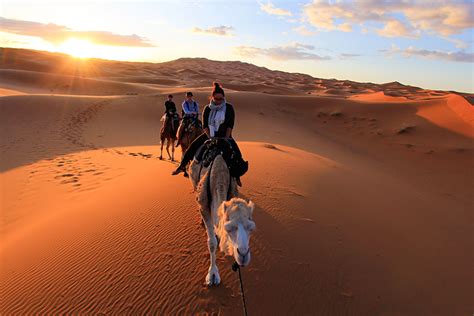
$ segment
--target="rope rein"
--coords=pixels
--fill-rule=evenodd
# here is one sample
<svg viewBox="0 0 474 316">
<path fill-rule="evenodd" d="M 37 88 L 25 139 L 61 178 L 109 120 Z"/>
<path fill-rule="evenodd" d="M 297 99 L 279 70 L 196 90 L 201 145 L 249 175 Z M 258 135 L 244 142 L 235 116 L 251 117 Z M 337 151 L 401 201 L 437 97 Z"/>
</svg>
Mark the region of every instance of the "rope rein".
<svg viewBox="0 0 474 316">
<path fill-rule="evenodd" d="M 243 306 L 244 314 L 246 316 L 248 315 L 247 310 L 246 301 L 245 299 L 244 288 L 241 273 L 239 264 L 236 262 L 235 261 L 232 265 L 232 270 L 235 271 L 233 272 L 238 271 L 239 276 L 240 286 L 242 297 Z"/>
</svg>

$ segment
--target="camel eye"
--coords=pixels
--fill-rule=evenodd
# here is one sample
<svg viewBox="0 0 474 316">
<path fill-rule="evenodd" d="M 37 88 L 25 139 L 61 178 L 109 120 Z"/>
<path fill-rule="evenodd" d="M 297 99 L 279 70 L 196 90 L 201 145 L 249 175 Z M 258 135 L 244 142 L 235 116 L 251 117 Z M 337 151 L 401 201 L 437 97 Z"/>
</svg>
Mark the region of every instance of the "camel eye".
<svg viewBox="0 0 474 316">
<path fill-rule="evenodd" d="M 256 227 L 255 222 L 251 221 L 250 220 L 246 226 L 246 230 L 248 231 L 252 231 L 255 230 Z"/>
<path fill-rule="evenodd" d="M 228 224 L 225 224 L 225 230 L 229 233 L 236 231 L 237 227 L 234 225 L 230 223 L 226 223 Z"/>
</svg>

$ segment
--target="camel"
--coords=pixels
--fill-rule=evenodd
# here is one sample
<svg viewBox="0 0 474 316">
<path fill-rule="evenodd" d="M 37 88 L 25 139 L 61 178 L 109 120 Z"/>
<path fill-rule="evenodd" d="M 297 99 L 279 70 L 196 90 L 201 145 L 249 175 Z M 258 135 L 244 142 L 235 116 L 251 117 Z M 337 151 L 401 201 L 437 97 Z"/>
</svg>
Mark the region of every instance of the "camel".
<svg viewBox="0 0 474 316">
<path fill-rule="evenodd" d="M 221 282 L 219 272 L 216 262 L 216 249 L 218 244 L 221 251 L 230 256 L 233 256 L 238 265 L 244 267 L 249 264 L 251 256 L 249 242 L 251 233 L 256 227 L 252 218 L 252 214 L 254 209 L 254 203 L 237 197 L 238 193 L 237 187 L 235 179 L 231 177 L 226 163 L 221 155 L 217 155 L 213 162 L 206 168 L 194 160 L 190 166 L 190 178 L 197 195 L 197 200 L 208 237 L 208 247 L 210 254 L 210 266 L 205 281 L 208 286 L 217 285 Z"/>
<path fill-rule="evenodd" d="M 162 152 L 163 154 L 163 146 L 166 139 L 166 150 L 171 161 L 174 161 L 174 157 L 175 145 L 177 131 L 179 124 L 179 117 L 176 113 L 173 116 L 167 115 L 164 116 L 163 124 L 160 132 L 161 148 L 159 160 L 163 160 Z M 170 156 L 169 148 L 171 144 L 172 152 Z"/>
<path fill-rule="evenodd" d="M 185 152 L 192 142 L 204 132 L 202 128 L 201 124 L 190 124 L 188 128 L 187 128 L 182 132 L 182 136 L 180 140 L 178 145 L 180 145 L 182 150 L 182 152 L 183 156 Z"/>
</svg>

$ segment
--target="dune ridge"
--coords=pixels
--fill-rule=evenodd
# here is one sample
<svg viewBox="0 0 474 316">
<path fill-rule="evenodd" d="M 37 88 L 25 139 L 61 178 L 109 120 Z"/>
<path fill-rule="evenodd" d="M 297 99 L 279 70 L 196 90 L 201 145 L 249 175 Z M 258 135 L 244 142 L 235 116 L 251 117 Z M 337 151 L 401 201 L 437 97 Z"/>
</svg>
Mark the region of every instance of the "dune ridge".
<svg viewBox="0 0 474 316">
<path fill-rule="evenodd" d="M 215 61 L 204 58 L 182 58 L 167 62 L 160 63 L 126 62 L 95 59 L 84 60 L 76 59 L 64 54 L 9 48 L 0 48 L 1 69 L 34 71 L 44 73 L 68 75 L 130 83 L 143 83 L 152 85 L 152 87 L 171 86 L 187 87 L 191 88 L 206 87 L 215 79 L 225 82 L 228 88 L 238 91 L 249 91 L 280 95 L 307 94 L 332 97 L 340 97 L 345 98 L 362 94 L 369 94 L 381 92 L 388 97 L 401 97 L 414 100 L 424 98 L 442 97 L 450 93 L 456 93 L 465 97 L 470 103 L 474 95 L 468 93 L 464 93 L 429 90 L 393 82 L 383 84 L 361 83 L 348 80 L 327 79 L 315 78 L 306 74 L 277 71 L 238 61 Z M 144 93 L 146 91 L 135 91 L 129 91 Z"/>
</svg>

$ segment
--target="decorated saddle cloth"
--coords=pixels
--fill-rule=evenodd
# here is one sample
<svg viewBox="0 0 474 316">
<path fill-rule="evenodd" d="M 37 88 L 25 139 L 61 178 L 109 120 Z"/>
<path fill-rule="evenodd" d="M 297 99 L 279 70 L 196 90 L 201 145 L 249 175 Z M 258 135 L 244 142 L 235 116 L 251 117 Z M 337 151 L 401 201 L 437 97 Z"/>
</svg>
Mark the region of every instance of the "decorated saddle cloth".
<svg viewBox="0 0 474 316">
<path fill-rule="evenodd" d="M 211 138 L 206 141 L 197 152 L 195 156 L 196 160 L 202 163 L 202 166 L 206 168 L 209 167 L 214 160 L 218 155 L 222 155 L 222 156 L 228 167 L 230 173 L 232 177 L 240 177 L 248 171 L 248 162 L 243 160 L 242 157 L 239 157 L 233 148 L 229 140 L 225 138 Z"/>
<path fill-rule="evenodd" d="M 184 129 L 186 132 L 190 132 L 190 127 L 202 128 L 202 123 L 199 119 L 191 117 L 184 117 L 182 122 Z"/>
</svg>

